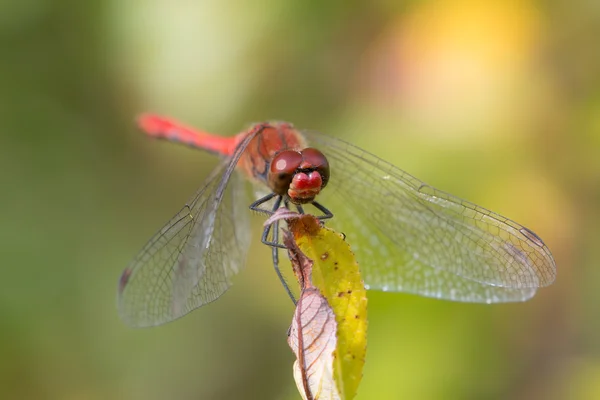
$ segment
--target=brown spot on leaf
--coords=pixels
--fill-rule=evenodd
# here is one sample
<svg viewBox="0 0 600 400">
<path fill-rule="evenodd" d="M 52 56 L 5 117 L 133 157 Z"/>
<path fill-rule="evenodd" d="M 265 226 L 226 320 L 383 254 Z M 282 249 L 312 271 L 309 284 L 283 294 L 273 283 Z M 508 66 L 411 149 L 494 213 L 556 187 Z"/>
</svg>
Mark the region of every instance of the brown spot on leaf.
<svg viewBox="0 0 600 400">
<path fill-rule="evenodd" d="M 289 230 L 293 233 L 295 238 L 298 238 L 302 236 L 315 236 L 320 228 L 319 221 L 313 216 L 309 214 L 303 214 L 297 218 L 291 219 L 287 221 Z"/>
</svg>

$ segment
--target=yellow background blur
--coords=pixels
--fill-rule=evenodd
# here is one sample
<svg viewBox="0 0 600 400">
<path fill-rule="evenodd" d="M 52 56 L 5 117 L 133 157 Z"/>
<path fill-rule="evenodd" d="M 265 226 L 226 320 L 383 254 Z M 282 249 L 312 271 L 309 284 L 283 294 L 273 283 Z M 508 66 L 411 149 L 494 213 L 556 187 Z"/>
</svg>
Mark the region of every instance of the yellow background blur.
<svg viewBox="0 0 600 400">
<path fill-rule="evenodd" d="M 600 5 L 593 1 L 474 0 L 281 2 L 150 0 L 126 1 L 24 0 L 0 4 L 0 399 L 298 399 L 292 376 L 293 357 L 285 339 L 294 309 L 272 270 L 269 250 L 257 240 L 262 219 L 254 217 L 254 241 L 247 267 L 222 299 L 171 324 L 149 330 L 132 330 L 119 321 L 115 305 L 117 280 L 122 270 L 150 236 L 172 216 L 201 183 L 217 160 L 208 154 L 148 139 L 134 129 L 133 116 L 144 110 L 172 116 L 210 131 L 233 135 L 253 121 L 280 119 L 347 139 L 433 185 L 512 218 L 537 232 L 553 251 L 558 267 L 558 281 L 527 303 L 493 306 L 456 304 L 401 294 L 369 293 L 369 348 L 359 399 L 600 399 Z"/>
</svg>

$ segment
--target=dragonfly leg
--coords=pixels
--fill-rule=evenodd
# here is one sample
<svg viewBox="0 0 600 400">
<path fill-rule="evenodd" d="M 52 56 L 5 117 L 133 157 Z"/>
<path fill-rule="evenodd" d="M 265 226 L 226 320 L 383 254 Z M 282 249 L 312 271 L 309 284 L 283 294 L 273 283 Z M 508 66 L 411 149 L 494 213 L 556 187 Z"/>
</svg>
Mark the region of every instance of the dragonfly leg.
<svg viewBox="0 0 600 400">
<path fill-rule="evenodd" d="M 324 213 L 323 215 L 317 216 L 315 217 L 320 220 L 325 220 L 333 218 L 333 213 L 328 209 L 319 203 L 315 201 L 314 200 L 311 204 L 320 211 Z M 304 208 L 300 204 L 296 204 L 298 205 L 295 205 L 297 210 L 299 214 L 305 214 Z"/>
<path fill-rule="evenodd" d="M 261 242 L 266 245 L 271 247 L 280 248 L 287 248 L 282 244 L 278 243 L 278 229 L 279 225 L 277 221 L 275 223 L 268 225 L 264 228 L 263 233 L 261 237 Z M 262 209 L 258 210 L 252 207 L 256 207 L 256 203 L 270 196 L 266 196 L 263 198 L 256 201 L 250 208 L 254 210 L 267 213 L 272 216 L 280 206 L 282 201 L 282 196 L 277 197 L 271 211 L 266 210 Z M 274 226 L 274 230 L 272 236 L 273 240 L 269 240 L 269 234 Z M 271 198 L 275 197 L 275 194 L 267 200 L 263 201 L 263 203 Z"/>
<path fill-rule="evenodd" d="M 249 207 L 251 210 L 271 216 L 278 209 L 282 199 L 281 198 L 282 196 L 275 193 L 271 193 L 259 199 L 252 203 Z M 276 201 L 276 205 L 270 210 L 259 207 L 272 199 L 277 196 L 280 197 Z"/>
<path fill-rule="evenodd" d="M 319 203 L 313 200 L 312 204 L 313 206 L 322 212 L 323 212 L 323 215 L 317 216 L 317 219 L 321 220 L 325 220 L 333 218 L 333 213 L 328 209 Z"/>
<path fill-rule="evenodd" d="M 288 295 L 291 299 L 294 305 L 298 304 L 290 288 L 282 274 L 279 265 L 279 258 L 278 254 L 279 246 L 272 246 L 272 256 L 274 268 L 277 275 L 280 281 L 284 287 Z M 279 221 L 275 221 L 273 225 L 274 230 L 273 233 L 273 241 L 278 243 Z"/>
</svg>

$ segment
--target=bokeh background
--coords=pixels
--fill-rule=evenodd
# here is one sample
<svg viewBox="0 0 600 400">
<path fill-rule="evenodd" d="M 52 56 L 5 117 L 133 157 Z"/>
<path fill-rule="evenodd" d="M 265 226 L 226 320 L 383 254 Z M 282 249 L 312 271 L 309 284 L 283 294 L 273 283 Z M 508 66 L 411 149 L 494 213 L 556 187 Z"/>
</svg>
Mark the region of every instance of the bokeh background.
<svg viewBox="0 0 600 400">
<path fill-rule="evenodd" d="M 0 398 L 10 399 L 299 399 L 292 376 L 293 357 L 285 338 L 294 310 L 271 268 L 269 252 L 255 236 L 248 265 L 228 293 L 218 301 L 171 324 L 147 330 L 131 330 L 118 319 L 115 303 L 117 278 L 145 241 L 179 209 L 217 162 L 212 155 L 148 139 L 134 129 L 135 114 L 149 110 L 174 117 L 210 131 L 233 135 L 255 120 L 280 119 L 346 139 L 390 161 L 431 184 L 517 220 L 540 234 L 554 253 L 559 272 L 557 282 L 526 303 L 494 306 L 457 304 L 401 294 L 369 293 L 369 351 L 358 399 L 600 399 L 600 131 L 600 6 L 596 1 L 468 0 L 250 2 L 211 0 L 196 1 L 24 0 L 0 3 Z M 254 232 L 260 231 L 261 218 L 254 217 Z"/>
</svg>

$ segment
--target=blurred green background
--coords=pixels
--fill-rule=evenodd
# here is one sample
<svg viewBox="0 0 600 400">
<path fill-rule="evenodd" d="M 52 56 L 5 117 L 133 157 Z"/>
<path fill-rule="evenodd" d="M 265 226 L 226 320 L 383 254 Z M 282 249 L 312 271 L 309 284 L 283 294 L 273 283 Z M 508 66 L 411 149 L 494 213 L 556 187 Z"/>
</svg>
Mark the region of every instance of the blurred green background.
<svg viewBox="0 0 600 400">
<path fill-rule="evenodd" d="M 0 399 L 298 399 L 292 376 L 293 357 L 285 338 L 294 310 L 271 268 L 269 250 L 257 240 L 262 218 L 254 217 L 255 236 L 248 265 L 228 293 L 218 301 L 174 323 L 147 330 L 131 330 L 118 319 L 115 303 L 117 278 L 148 238 L 182 206 L 216 163 L 214 156 L 146 138 L 134 129 L 133 116 L 144 110 L 172 116 L 210 131 L 233 135 L 255 120 L 280 119 L 346 139 L 390 161 L 431 184 L 507 216 L 535 230 L 553 251 L 558 267 L 558 281 L 527 303 L 493 306 L 456 304 L 401 294 L 369 293 L 369 351 L 358 399 L 600 399 L 600 86 L 600 7 L 595 1 L 476 0 L 280 2 L 138 0 L 132 1 L 21 0 L 0 3 L 0 268 Z"/>
</svg>

